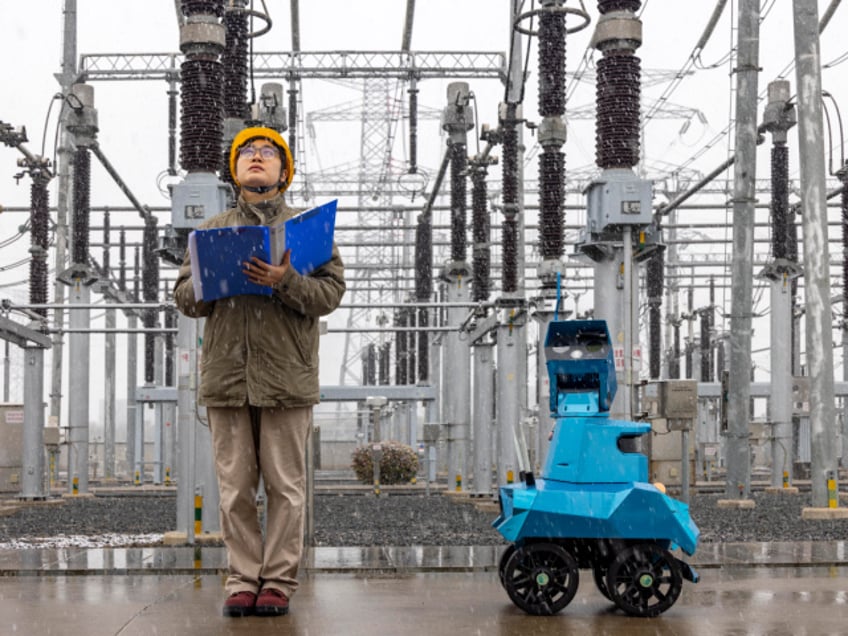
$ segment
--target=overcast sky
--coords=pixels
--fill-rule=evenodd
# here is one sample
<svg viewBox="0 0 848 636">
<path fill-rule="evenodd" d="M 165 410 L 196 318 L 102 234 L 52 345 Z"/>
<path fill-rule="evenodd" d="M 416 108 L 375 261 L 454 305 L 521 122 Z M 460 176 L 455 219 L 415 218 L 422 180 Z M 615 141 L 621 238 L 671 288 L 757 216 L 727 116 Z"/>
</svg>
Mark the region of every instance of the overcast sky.
<svg viewBox="0 0 848 636">
<path fill-rule="evenodd" d="M 0 83 L 0 121 L 28 128 L 30 151 L 40 153 L 45 132 L 47 156 L 52 156 L 58 102 L 44 125 L 52 100 L 60 86 L 52 75 L 60 70 L 62 37 L 62 0 L 35 0 L 27 3 L 2 0 L 0 13 L 4 36 L 0 40 Z M 692 117 L 688 127 L 684 119 L 658 120 L 648 125 L 645 142 L 649 165 L 685 163 L 727 126 L 732 111 L 735 80 L 727 61 L 735 19 L 730 10 L 740 2 L 730 2 L 695 68 L 669 95 L 669 83 L 644 85 L 645 104 L 664 95 L 671 104 L 685 107 Z M 167 165 L 167 85 L 162 81 L 95 82 L 95 104 L 99 112 L 100 146 L 137 197 L 145 204 L 167 206 L 170 202 L 161 194 L 156 182 Z M 174 1 L 78 0 L 78 54 L 178 52 L 179 36 Z M 400 50 L 406 2 L 399 0 L 324 0 L 300 3 L 302 51 L 339 50 Z M 418 50 L 509 51 L 508 4 L 507 0 L 428 0 L 417 3 L 411 48 Z M 644 70 L 676 71 L 684 68 L 717 2 L 711 0 L 650 0 L 643 2 L 644 44 L 638 52 Z M 763 0 L 760 92 L 790 64 L 794 53 L 790 0 Z M 307 149 L 310 168 L 326 168 L 359 155 L 358 139 L 352 135 L 325 134 L 319 133 L 314 146 Z M 594 128 L 591 121 L 572 121 L 565 150 L 567 171 L 590 167 L 594 164 Z M 29 180 L 15 184 L 17 151 L 0 146 L 0 206 L 29 206 Z M 265 0 L 274 25 L 270 33 L 255 40 L 255 50 L 284 51 L 291 49 L 289 2 Z M 847 52 L 844 35 L 848 26 L 848 6 L 841 6 L 822 38 L 822 62 L 831 63 Z M 351 100 L 354 95 L 324 82 L 304 83 L 304 104 L 307 112 Z M 503 89 L 495 82 L 472 82 L 470 87 L 477 97 L 479 122 L 495 125 Z M 127 201 L 93 158 L 91 205 L 128 205 Z M 593 25 L 568 37 L 567 64 L 569 75 L 579 68 L 598 14 L 595 1 L 585 0 Z M 437 167 L 444 143 L 435 122 L 422 123 L 420 164 Z M 27 301 L 27 266 L 0 272 L 0 298 Z M 844 64 L 825 69 L 823 84 L 840 106 L 848 103 Z M 689 168 L 707 173 L 727 156 L 733 136 L 720 139 Z M 535 82 L 536 40 L 530 42 L 529 82 L 523 112 L 530 120 L 538 120 Z M 421 83 L 421 103 L 432 108 L 444 108 L 446 80 Z M 16 234 L 26 214 L 0 213 L 0 242 Z M 27 256 L 28 236 L 0 250 L 0 266 Z M 567 108 L 586 106 L 594 101 L 594 87 L 586 82 L 572 95 Z M 768 145 L 761 147 L 760 177 L 768 178 Z M 337 371 L 322 373 L 324 383 L 337 383 Z M 51 186 L 51 204 L 56 203 L 55 182 Z M 796 85 L 794 69 L 786 77 Z M 793 151 L 792 175 L 798 173 Z M 821 12 L 831 2 L 820 0 Z M 574 8 L 580 3 L 570 0 L 566 4 Z"/>
</svg>

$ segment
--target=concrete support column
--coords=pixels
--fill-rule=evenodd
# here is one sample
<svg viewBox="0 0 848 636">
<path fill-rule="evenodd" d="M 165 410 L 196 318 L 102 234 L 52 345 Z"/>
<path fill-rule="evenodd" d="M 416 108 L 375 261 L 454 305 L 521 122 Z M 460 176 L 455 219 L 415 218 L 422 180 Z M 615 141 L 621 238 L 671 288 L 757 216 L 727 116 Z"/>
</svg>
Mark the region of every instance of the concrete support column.
<svg viewBox="0 0 848 636">
<path fill-rule="evenodd" d="M 69 358 L 73 363 L 73 368 L 69 372 L 68 484 L 68 494 L 88 494 L 89 450 L 89 418 L 90 414 L 89 395 L 89 377 L 87 373 L 79 373 L 78 369 L 88 369 L 90 364 L 90 336 L 85 333 L 71 333 L 69 337 Z M 90 305 L 90 288 L 77 278 L 69 293 L 71 305 Z M 72 330 L 90 328 L 90 310 L 86 308 L 72 309 L 69 313 L 69 324 Z"/>
<path fill-rule="evenodd" d="M 179 314 L 177 318 L 178 333 L 176 347 L 177 366 L 175 374 L 177 389 L 178 472 L 177 491 L 177 531 L 186 535 L 189 544 L 194 543 L 194 516 L 195 473 L 197 446 L 197 431 L 200 425 L 196 417 L 196 392 L 199 379 L 197 373 L 197 352 L 195 344 L 197 340 L 197 321 Z"/>
<path fill-rule="evenodd" d="M 44 431 L 45 405 L 43 400 L 44 390 L 44 348 L 37 346 L 26 346 L 24 350 L 24 423 L 22 447 L 21 499 L 42 499 L 46 497 L 45 481 L 44 444 Z"/>
<path fill-rule="evenodd" d="M 164 402 L 158 401 L 155 404 L 154 445 L 154 454 L 152 470 L 153 483 L 160 486 L 164 480 L 165 423 Z M 159 387 L 164 387 L 164 337 L 160 334 L 154 338 L 154 375 L 155 381 Z"/>
<path fill-rule="evenodd" d="M 759 0 L 740 0 L 738 14 L 736 78 L 737 82 L 733 212 L 733 242 L 732 269 L 734 282 L 731 293 L 729 385 L 726 494 L 728 498 L 748 499 L 750 494 L 750 450 L 749 446 L 752 318 L 753 257 L 755 209 L 757 126 L 757 101 L 759 66 Z"/>
<path fill-rule="evenodd" d="M 467 337 L 457 331 L 451 331 L 446 333 L 443 351 L 444 377 L 448 380 L 443 385 L 444 405 L 444 422 L 446 426 L 447 458 L 447 472 L 448 486 L 461 485 L 468 479 L 469 432 L 471 415 L 470 397 L 471 387 L 470 348 Z M 444 277 L 447 281 L 447 303 L 468 303 L 470 296 L 470 278 L 465 270 L 458 267 L 448 267 Z M 448 311 L 448 326 L 457 327 L 463 322 L 467 310 L 460 307 L 450 307 Z"/>
<path fill-rule="evenodd" d="M 791 333 L 792 322 L 791 309 L 791 278 L 771 281 L 770 341 L 771 394 L 769 401 L 769 417 L 772 427 L 772 440 L 771 447 L 772 463 L 771 486 L 780 488 L 783 483 L 783 473 L 787 472 L 791 482 L 792 469 L 794 458 L 792 432 L 792 390 L 791 351 L 785 344 L 786 335 Z"/>
<path fill-rule="evenodd" d="M 519 471 L 530 467 L 523 465 L 524 459 L 519 457 L 518 448 L 524 448 L 523 432 L 521 422 L 526 406 L 527 351 L 526 340 L 526 326 L 523 315 L 512 316 L 514 310 L 507 308 L 502 310 L 505 314 L 497 331 L 497 382 L 496 389 L 498 444 L 498 467 L 497 480 L 499 484 L 514 483 L 518 481 Z"/>
<path fill-rule="evenodd" d="M 104 388 L 104 455 L 103 476 L 106 480 L 115 478 L 115 436 L 116 414 L 116 337 L 114 333 L 106 333 L 105 341 L 104 363 L 105 367 Z M 107 309 L 105 315 L 105 325 L 107 329 L 116 329 L 116 309 Z"/>
<path fill-rule="evenodd" d="M 625 267 L 625 253 L 619 245 L 615 249 L 613 258 L 595 262 L 594 273 L 595 317 L 606 321 L 615 355 L 616 375 L 618 390 L 610 410 L 610 419 L 632 420 L 632 383 L 637 361 L 632 354 L 638 343 L 638 333 L 633 326 L 638 324 L 638 302 L 630 302 L 638 297 L 638 289 L 637 268 L 632 265 Z M 629 297 L 625 296 L 625 287 L 629 288 Z"/>
<path fill-rule="evenodd" d="M 473 349 L 474 366 L 473 389 L 473 483 L 473 489 L 476 494 L 487 495 L 492 494 L 492 449 L 494 422 L 493 414 L 494 408 L 494 348 L 491 342 L 477 342 Z"/>
<path fill-rule="evenodd" d="M 132 332 L 138 328 L 138 316 L 133 313 L 129 313 L 127 321 L 128 332 L 127 337 L 127 373 L 126 412 L 125 450 L 125 462 L 127 467 L 128 477 L 131 481 L 134 479 L 135 451 L 136 412 L 138 408 L 135 392 L 137 387 L 138 349 L 138 335 Z"/>
<path fill-rule="evenodd" d="M 838 506 L 836 445 L 837 422 L 835 414 L 829 264 L 825 158 L 818 9 L 816 0 L 793 0 L 800 162 L 803 241 L 806 314 L 806 353 L 808 374 L 810 378 L 811 471 L 812 505 L 819 508 Z"/>
<path fill-rule="evenodd" d="M 537 387 L 538 419 L 537 434 L 534 440 L 536 447 L 536 455 L 538 467 L 544 466 L 549 445 L 548 436 L 553 429 L 555 420 L 551 415 L 550 402 L 550 380 L 547 368 L 547 359 L 544 345 L 549 326 L 554 318 L 554 313 L 545 311 L 534 314 L 539 326 L 539 336 L 537 344 Z M 561 315 L 557 318 L 561 320 L 566 317 Z"/>
</svg>

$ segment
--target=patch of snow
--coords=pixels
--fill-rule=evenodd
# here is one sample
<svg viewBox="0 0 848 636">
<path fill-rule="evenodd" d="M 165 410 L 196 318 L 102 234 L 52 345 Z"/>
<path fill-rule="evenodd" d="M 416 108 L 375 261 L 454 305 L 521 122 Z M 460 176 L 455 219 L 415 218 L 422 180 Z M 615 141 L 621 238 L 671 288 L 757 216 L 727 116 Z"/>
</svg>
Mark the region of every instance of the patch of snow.
<svg viewBox="0 0 848 636">
<path fill-rule="evenodd" d="M 163 540 L 163 534 L 104 534 L 91 536 L 81 535 L 60 535 L 52 537 L 31 537 L 0 542 L 0 549 L 50 549 L 75 547 L 76 548 L 96 548 L 159 545 Z"/>
</svg>

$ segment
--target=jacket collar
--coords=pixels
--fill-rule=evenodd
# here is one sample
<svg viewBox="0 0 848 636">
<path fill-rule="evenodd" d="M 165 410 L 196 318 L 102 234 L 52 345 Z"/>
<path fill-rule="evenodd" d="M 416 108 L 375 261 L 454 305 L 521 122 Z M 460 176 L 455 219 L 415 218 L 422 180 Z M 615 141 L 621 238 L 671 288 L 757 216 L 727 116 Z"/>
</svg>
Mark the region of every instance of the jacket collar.
<svg viewBox="0 0 848 636">
<path fill-rule="evenodd" d="M 270 199 L 255 203 L 247 203 L 240 195 L 237 205 L 241 212 L 246 216 L 257 220 L 259 224 L 266 224 L 279 215 L 286 206 L 283 195 L 279 194 Z"/>
</svg>

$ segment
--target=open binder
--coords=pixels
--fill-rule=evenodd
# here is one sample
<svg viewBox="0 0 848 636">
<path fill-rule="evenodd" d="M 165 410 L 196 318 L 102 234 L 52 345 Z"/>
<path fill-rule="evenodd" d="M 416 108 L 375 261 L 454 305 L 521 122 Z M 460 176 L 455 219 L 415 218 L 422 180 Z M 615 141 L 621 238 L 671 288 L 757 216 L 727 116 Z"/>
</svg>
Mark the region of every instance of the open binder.
<svg viewBox="0 0 848 636">
<path fill-rule="evenodd" d="M 196 300 L 210 301 L 242 294 L 272 295 L 273 290 L 269 287 L 251 283 L 243 272 L 244 264 L 255 256 L 268 263 L 279 264 L 286 250 L 291 249 L 290 265 L 301 274 L 305 276 L 331 259 L 337 203 L 337 199 L 305 211 L 275 226 L 232 226 L 194 230 L 189 234 L 189 246 L 193 287 Z"/>
</svg>

